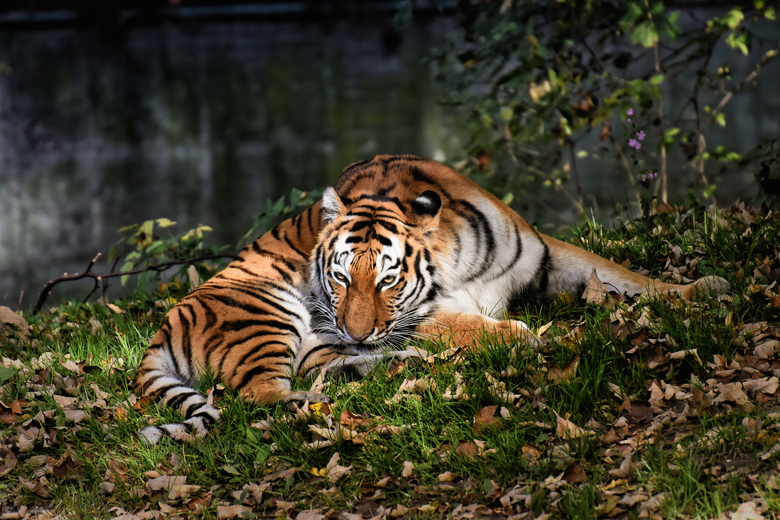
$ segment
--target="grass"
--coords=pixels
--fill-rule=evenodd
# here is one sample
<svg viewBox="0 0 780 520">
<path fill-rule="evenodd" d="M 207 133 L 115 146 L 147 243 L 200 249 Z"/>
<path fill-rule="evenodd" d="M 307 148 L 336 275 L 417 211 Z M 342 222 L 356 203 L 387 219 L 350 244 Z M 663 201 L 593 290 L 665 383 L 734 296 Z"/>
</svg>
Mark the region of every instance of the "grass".
<svg viewBox="0 0 780 520">
<path fill-rule="evenodd" d="M 330 406 L 291 413 L 281 406 L 260 408 L 218 389 L 213 390 L 224 419 L 212 434 L 185 444 L 166 440 L 154 448 L 139 443 L 136 432 L 151 420 L 176 421 L 176 412 L 136 402 L 130 388 L 134 369 L 165 311 L 144 299 L 115 302 L 114 308 L 101 303 L 64 304 L 27 319 L 31 329 L 27 335 L 6 324 L 0 328 L 3 367 L 0 371 L 0 515 L 24 512 L 34 518 L 110 518 L 130 513 L 205 518 L 297 517 L 336 518 L 343 511 L 369 518 L 381 513 L 416 518 L 526 514 L 568 518 L 618 517 L 709 518 L 750 506 L 765 516 L 780 514 L 780 408 L 777 395 L 778 351 L 770 342 L 780 340 L 780 258 L 775 244 L 780 232 L 778 215 L 749 213 L 736 208 L 716 213 L 693 211 L 607 231 L 592 223 L 575 233 L 575 243 L 659 277 L 694 277 L 710 274 L 725 276 L 733 287 L 728 296 L 691 303 L 651 295 L 632 300 L 611 297 L 603 307 L 564 297 L 551 301 L 525 300 L 515 312 L 535 329 L 545 325 L 547 344 L 536 349 L 486 338 L 482 347 L 435 363 L 378 369 L 361 381 L 329 383 Z M 160 476 L 186 476 L 186 485 L 157 490 L 149 483 Z M 423 344 L 430 352 L 442 352 L 444 345 Z M 313 443 L 332 439 L 324 448 Z"/>
</svg>

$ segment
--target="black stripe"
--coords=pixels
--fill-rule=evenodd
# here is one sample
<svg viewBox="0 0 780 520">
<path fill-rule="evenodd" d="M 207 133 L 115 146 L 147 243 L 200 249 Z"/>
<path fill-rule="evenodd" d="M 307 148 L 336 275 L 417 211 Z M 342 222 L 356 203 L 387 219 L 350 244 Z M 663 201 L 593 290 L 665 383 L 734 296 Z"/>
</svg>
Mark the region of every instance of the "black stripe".
<svg viewBox="0 0 780 520">
<path fill-rule="evenodd" d="M 276 340 L 272 339 L 270 340 L 256 345 L 244 355 L 238 363 L 238 366 L 243 366 L 255 355 L 259 353 L 263 350 L 273 346 L 282 346 L 287 352 L 290 357 L 290 348 L 289 344 Z M 239 342 L 234 343 L 234 347 L 256 338 L 266 334 L 262 333 L 260 334 L 252 335 Z M 280 355 L 279 353 L 271 353 L 275 356 Z M 263 354 L 259 357 L 263 357 L 267 354 Z"/>
<path fill-rule="evenodd" d="M 327 350 L 332 351 L 332 344 L 322 344 L 313 348 L 312 348 L 300 359 L 296 358 L 297 363 L 299 367 L 303 367 L 311 355 L 321 352 L 323 350 Z"/>
<path fill-rule="evenodd" d="M 181 411 L 181 406 L 183 402 L 194 395 L 198 395 L 201 397 L 203 396 L 193 390 L 185 390 L 177 395 L 166 402 L 166 405 L 174 409 Z M 189 388 L 183 386 L 181 388 Z"/>
<path fill-rule="evenodd" d="M 308 258 L 308 254 L 305 253 L 295 246 L 288 237 L 286 233 L 283 238 L 284 240 L 290 248 L 294 250 L 297 254 L 303 258 Z M 300 229 L 298 229 L 298 233 L 300 234 Z"/>
<path fill-rule="evenodd" d="M 235 386 L 235 390 L 238 391 L 248 385 L 250 381 L 256 377 L 260 376 L 268 370 L 264 367 L 260 366 L 256 366 L 246 372 L 242 378 L 241 382 Z M 291 377 L 286 377 L 282 375 L 278 375 L 272 379 L 277 379 L 289 380 Z"/>
<path fill-rule="evenodd" d="M 242 320 L 225 321 L 220 329 L 227 331 L 233 331 L 245 329 L 251 327 L 267 327 L 290 332 L 301 340 L 301 336 L 297 328 L 290 324 L 283 321 L 266 319 L 262 320 L 254 319 L 240 319 Z"/>
</svg>

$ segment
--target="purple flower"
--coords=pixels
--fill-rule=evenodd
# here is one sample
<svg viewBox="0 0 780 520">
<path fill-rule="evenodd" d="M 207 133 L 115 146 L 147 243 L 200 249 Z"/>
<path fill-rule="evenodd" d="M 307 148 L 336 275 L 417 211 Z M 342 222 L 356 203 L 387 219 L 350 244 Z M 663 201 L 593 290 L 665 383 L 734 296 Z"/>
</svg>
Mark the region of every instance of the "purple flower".
<svg viewBox="0 0 780 520">
<path fill-rule="evenodd" d="M 638 150 L 641 148 L 641 144 L 635 139 L 630 139 L 628 143 L 629 146 L 637 150 Z"/>
<path fill-rule="evenodd" d="M 629 108 L 627 112 L 627 116 L 633 116 L 634 113 L 632 108 Z"/>
<path fill-rule="evenodd" d="M 637 139 L 640 141 L 642 141 L 645 137 L 645 132 L 641 130 L 636 134 Z"/>
</svg>

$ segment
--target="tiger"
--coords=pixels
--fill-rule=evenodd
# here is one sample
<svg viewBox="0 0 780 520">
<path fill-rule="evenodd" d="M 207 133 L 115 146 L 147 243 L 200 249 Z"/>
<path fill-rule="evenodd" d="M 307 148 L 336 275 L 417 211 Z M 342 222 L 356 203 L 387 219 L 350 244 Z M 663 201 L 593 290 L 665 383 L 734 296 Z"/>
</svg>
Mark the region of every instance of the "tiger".
<svg viewBox="0 0 780 520">
<path fill-rule="evenodd" d="M 376 364 L 389 359 L 402 360 L 423 355 L 405 346 L 414 338 L 438 338 L 456 347 L 473 348 L 485 334 L 509 334 L 521 341 L 537 344 L 540 340 L 521 320 L 505 319 L 507 305 L 528 293 L 551 297 L 563 292 L 579 296 L 593 273 L 613 291 L 634 295 L 644 292 L 675 293 L 688 300 L 706 292 L 723 292 L 729 285 L 721 278 L 705 277 L 683 286 L 640 275 L 582 248 L 541 233 L 499 199 L 454 169 L 434 160 L 408 155 L 381 155 L 346 167 L 334 187 L 325 188 L 321 199 L 296 216 L 286 220 L 244 248 L 227 267 L 172 306 L 141 359 L 134 383 L 134 393 L 160 402 L 183 413 L 183 422 L 148 426 L 139 431 L 142 441 L 155 445 L 162 437 L 202 436 L 221 419 L 219 410 L 194 387 L 206 372 L 245 400 L 264 405 L 328 401 L 322 393 L 292 390 L 291 377 L 351 373 L 364 377 Z"/>
</svg>

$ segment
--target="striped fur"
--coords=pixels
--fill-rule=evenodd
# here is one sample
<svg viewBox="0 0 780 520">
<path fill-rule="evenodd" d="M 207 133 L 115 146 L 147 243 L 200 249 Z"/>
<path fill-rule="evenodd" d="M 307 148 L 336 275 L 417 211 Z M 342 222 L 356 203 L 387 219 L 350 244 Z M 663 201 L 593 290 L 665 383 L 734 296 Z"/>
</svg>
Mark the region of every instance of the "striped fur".
<svg viewBox="0 0 780 520">
<path fill-rule="evenodd" d="M 550 296 L 561 291 L 579 295 L 595 269 L 600 280 L 617 291 L 634 294 L 645 291 L 677 292 L 690 299 L 707 283 L 723 290 L 723 281 L 709 278 L 687 286 L 668 284 L 639 275 L 589 252 L 539 233 L 505 204 L 457 172 L 435 161 L 409 156 L 382 156 L 352 165 L 343 172 L 335 188 L 327 188 L 322 201 L 264 235 L 240 253 L 228 267 L 179 302 L 168 314 L 142 361 L 136 379 L 136 394 L 152 396 L 184 413 L 183 423 L 144 427 L 142 439 L 153 444 L 165 435 L 202 434 L 221 416 L 192 386 L 205 370 L 213 374 L 229 388 L 256 403 L 325 400 L 324 395 L 291 391 L 291 374 L 313 374 L 322 369 L 331 375 L 350 370 L 364 376 L 376 362 L 389 357 L 403 358 L 414 354 L 399 350 L 410 337 L 442 336 L 458 345 L 471 345 L 484 331 L 517 333 L 532 342 L 537 339 L 521 321 L 499 319 L 510 300 L 529 290 Z"/>
</svg>

